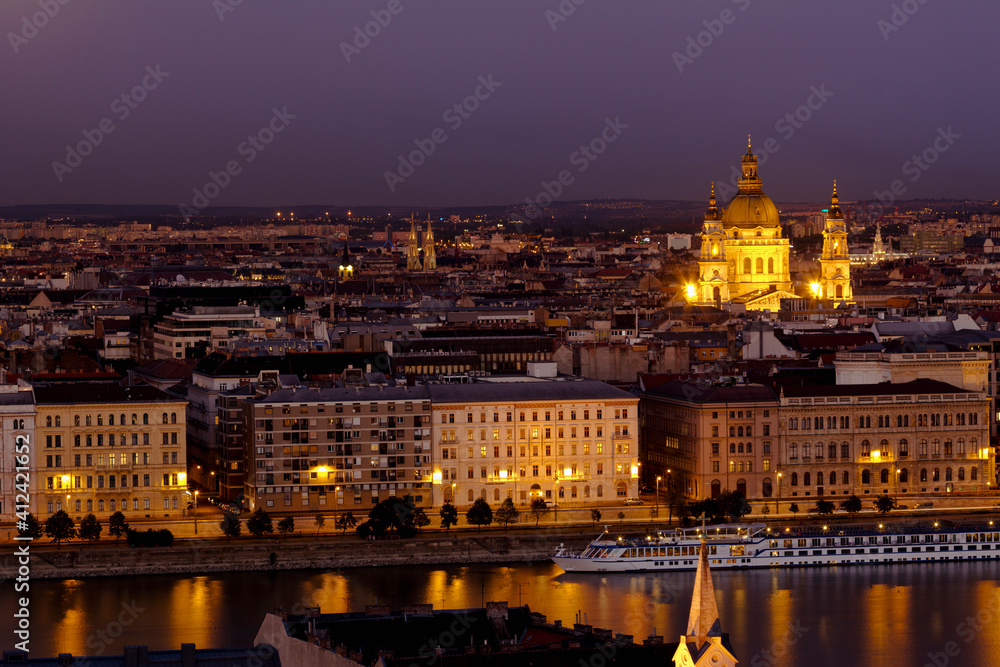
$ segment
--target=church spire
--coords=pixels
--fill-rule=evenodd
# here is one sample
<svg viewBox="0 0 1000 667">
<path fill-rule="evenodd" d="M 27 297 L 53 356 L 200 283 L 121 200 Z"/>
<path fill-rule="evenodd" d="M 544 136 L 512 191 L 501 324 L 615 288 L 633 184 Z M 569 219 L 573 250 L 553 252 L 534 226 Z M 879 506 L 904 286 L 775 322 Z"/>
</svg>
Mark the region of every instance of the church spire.
<svg viewBox="0 0 1000 667">
<path fill-rule="evenodd" d="M 424 257 L 423 266 L 424 270 L 436 270 L 436 254 L 434 237 L 431 225 L 430 217 L 428 214 L 427 226 L 427 230 L 424 236 Z"/>
<path fill-rule="evenodd" d="M 717 220 L 720 218 L 714 187 L 714 180 L 711 184 L 709 203 L 705 218 L 708 220 Z"/>
<path fill-rule="evenodd" d="M 705 538 L 703 536 L 700 551 L 699 561 L 696 572 L 695 584 L 689 616 L 687 634 L 688 638 L 695 638 L 699 647 L 708 642 L 708 636 L 717 636 L 721 634 L 721 628 L 716 598 L 707 555 L 708 550 Z"/>
<path fill-rule="evenodd" d="M 699 557 L 691 606 L 686 634 L 682 635 L 673 657 L 674 664 L 693 665 L 697 667 L 736 667 L 738 662 L 730 645 L 728 634 L 722 632 L 714 588 L 711 576 L 708 555 L 709 547 L 703 532 L 699 552 Z"/>
<path fill-rule="evenodd" d="M 758 176 L 757 170 L 758 166 L 758 160 L 752 149 L 751 138 L 748 134 L 748 146 L 746 154 L 742 157 L 742 177 L 739 181 L 739 189 L 741 193 L 753 193 L 760 192 L 762 188 L 762 184 Z"/>
<path fill-rule="evenodd" d="M 833 181 L 833 190 L 831 198 L 831 203 L 828 212 L 828 218 L 835 219 L 843 219 L 843 214 L 839 206 L 839 197 L 837 191 L 837 187 L 836 180 Z"/>
<path fill-rule="evenodd" d="M 411 214 L 410 223 L 410 231 L 408 240 L 407 257 L 407 270 L 416 271 L 422 270 L 422 266 L 420 261 L 419 252 L 418 236 L 415 224 L 415 219 Z"/>
</svg>

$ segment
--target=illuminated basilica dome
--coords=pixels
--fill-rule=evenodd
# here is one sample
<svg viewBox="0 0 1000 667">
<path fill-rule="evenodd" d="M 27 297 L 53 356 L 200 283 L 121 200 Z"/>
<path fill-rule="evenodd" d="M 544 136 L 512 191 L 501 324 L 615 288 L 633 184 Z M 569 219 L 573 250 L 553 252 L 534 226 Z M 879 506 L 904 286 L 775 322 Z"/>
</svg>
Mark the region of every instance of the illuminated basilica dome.
<svg viewBox="0 0 1000 667">
<path fill-rule="evenodd" d="M 701 303 L 719 305 L 724 302 L 738 302 L 748 309 L 777 309 L 781 298 L 796 297 L 791 291 L 789 268 L 789 240 L 783 237 L 777 206 L 763 192 L 757 169 L 758 161 L 748 142 L 748 149 L 742 160 L 742 169 L 738 192 L 722 213 L 717 208 L 713 189 L 702 233 L 702 250 L 699 265 L 699 284 L 692 295 Z"/>
<path fill-rule="evenodd" d="M 761 181 L 757 172 L 758 161 L 748 142 L 748 149 L 742 160 L 742 173 L 738 183 L 738 191 L 724 211 L 718 207 L 713 186 L 702 228 L 698 283 L 686 286 L 687 299 L 692 302 L 720 307 L 724 303 L 750 310 L 779 310 L 783 299 L 801 298 L 793 292 L 790 271 L 790 242 L 782 233 L 778 209 L 763 192 Z M 846 225 L 835 185 L 824 231 L 824 244 L 818 279 L 811 282 L 812 297 L 848 303 L 852 297 Z"/>
</svg>

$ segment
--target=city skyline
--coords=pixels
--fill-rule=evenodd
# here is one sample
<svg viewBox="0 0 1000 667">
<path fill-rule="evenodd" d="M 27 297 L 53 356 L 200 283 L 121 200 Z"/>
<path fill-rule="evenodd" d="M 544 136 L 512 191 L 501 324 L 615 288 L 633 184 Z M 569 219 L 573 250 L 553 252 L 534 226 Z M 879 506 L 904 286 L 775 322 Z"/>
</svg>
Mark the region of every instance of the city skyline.
<svg viewBox="0 0 1000 667">
<path fill-rule="evenodd" d="M 998 8 L 978 6 L 950 12 L 942 5 L 916 2 L 775 7 L 739 0 L 667 8 L 606 6 L 595 2 L 508 3 L 487 9 L 450 2 L 428 6 L 393 0 L 362 7 L 282 7 L 224 1 L 138 8 L 120 2 L 92 7 L 17 1 L 0 8 L 7 43 L 0 82 L 17 103 L 7 111 L 3 206 L 39 204 L 158 204 L 204 210 L 195 191 L 219 193 L 202 199 L 210 206 L 345 205 L 430 207 L 537 203 L 556 190 L 555 199 L 635 198 L 691 201 L 706 198 L 710 181 L 717 181 L 723 203 L 749 133 L 770 193 L 778 201 L 824 201 L 835 178 L 845 200 L 872 200 L 891 191 L 895 200 L 921 198 L 992 199 L 989 149 L 1000 137 L 987 106 L 965 99 L 997 58 L 984 31 L 1000 14 Z"/>
</svg>

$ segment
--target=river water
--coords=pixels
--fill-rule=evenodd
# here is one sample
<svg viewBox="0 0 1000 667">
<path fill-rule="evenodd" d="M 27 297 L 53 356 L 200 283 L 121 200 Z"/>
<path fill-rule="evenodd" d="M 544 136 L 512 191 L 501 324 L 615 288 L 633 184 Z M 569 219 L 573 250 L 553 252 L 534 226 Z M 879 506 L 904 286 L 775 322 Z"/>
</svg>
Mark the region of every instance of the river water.
<svg viewBox="0 0 1000 667">
<path fill-rule="evenodd" d="M 360 611 L 368 604 L 432 603 L 436 608 L 481 607 L 484 600 L 507 600 L 512 606 L 520 603 L 571 626 L 578 611 L 586 613 L 589 624 L 635 635 L 637 642 L 655 631 L 676 642 L 688 619 L 693 573 L 592 575 L 563 573 L 552 564 L 521 564 L 509 566 L 416 566 L 327 571 L 294 571 L 31 581 L 31 653 L 35 655 L 119 653 L 126 644 L 145 644 L 155 649 L 178 648 L 183 641 L 206 647 L 250 645 L 264 614 L 282 605 L 289 609 L 298 604 L 319 605 L 324 612 Z M 723 630 L 728 632 L 741 664 L 757 667 L 764 665 L 907 665 L 1000 665 L 1000 561 L 748 571 L 715 571 L 714 578 Z M 0 617 L 0 647 L 14 645 L 12 611 Z M 0 597 L 4 610 L 15 610 L 15 595 L 8 580 Z"/>
</svg>

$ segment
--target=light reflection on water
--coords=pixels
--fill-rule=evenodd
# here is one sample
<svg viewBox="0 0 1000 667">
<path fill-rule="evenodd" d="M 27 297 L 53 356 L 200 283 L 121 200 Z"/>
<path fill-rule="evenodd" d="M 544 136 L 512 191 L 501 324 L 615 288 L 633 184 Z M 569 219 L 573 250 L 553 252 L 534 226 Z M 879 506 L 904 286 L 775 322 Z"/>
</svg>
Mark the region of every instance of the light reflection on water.
<svg viewBox="0 0 1000 667">
<path fill-rule="evenodd" d="M 694 573 L 631 575 L 563 574 L 553 565 L 441 567 L 420 566 L 334 571 L 307 571 L 144 577 L 31 582 L 32 655 L 119 653 L 125 644 L 145 644 L 153 648 L 178 648 L 182 642 L 193 642 L 200 647 L 250 645 L 264 614 L 280 606 L 319 605 L 324 612 L 362 611 L 367 604 L 431 603 L 436 609 L 480 607 L 484 600 L 506 600 L 513 605 L 520 603 L 571 626 L 579 612 L 590 624 L 634 635 L 637 642 L 655 632 L 674 642 L 686 627 Z M 767 651 L 778 651 L 781 665 L 924 665 L 950 641 L 960 649 L 949 665 L 992 664 L 1000 651 L 999 561 L 987 562 L 844 568 L 714 572 L 722 624 L 743 664 L 766 664 Z M 0 598 L 5 609 L 14 609 L 12 588 L 6 587 Z M 12 636 L 13 618 L 0 618 L 0 634 Z M 978 614 L 977 625 L 959 625 Z M 795 630 L 803 637 L 791 643 Z"/>
</svg>

